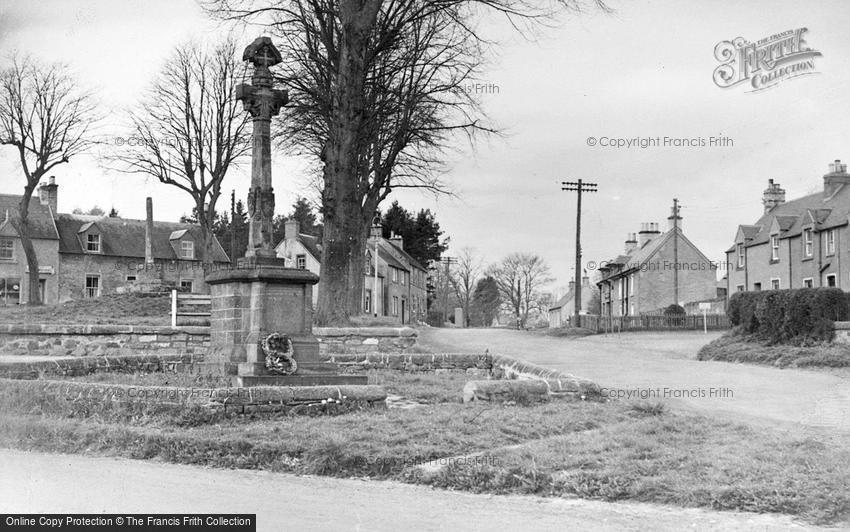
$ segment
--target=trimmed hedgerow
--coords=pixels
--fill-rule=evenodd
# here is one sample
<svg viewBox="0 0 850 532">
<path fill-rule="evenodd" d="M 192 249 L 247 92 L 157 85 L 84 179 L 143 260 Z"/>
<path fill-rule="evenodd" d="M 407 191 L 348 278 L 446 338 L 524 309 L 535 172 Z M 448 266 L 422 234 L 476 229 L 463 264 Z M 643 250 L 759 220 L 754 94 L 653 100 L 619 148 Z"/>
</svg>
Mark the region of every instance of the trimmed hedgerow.
<svg viewBox="0 0 850 532">
<path fill-rule="evenodd" d="M 755 336 L 760 340 L 772 343 L 786 343 L 796 345 L 804 345 L 833 340 L 833 322 L 847 320 L 850 315 L 850 297 L 838 288 L 805 288 L 803 289 L 762 291 L 758 292 L 739 292 L 732 295 L 729 300 L 727 312 L 733 326 L 739 327 L 741 332 Z"/>
</svg>

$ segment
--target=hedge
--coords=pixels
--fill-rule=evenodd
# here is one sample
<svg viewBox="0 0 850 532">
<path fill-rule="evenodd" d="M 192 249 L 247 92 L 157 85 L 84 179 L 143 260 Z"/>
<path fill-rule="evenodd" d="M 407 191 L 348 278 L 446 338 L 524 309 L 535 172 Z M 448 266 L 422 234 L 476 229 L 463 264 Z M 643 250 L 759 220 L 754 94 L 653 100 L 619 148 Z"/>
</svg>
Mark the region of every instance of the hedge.
<svg viewBox="0 0 850 532">
<path fill-rule="evenodd" d="M 833 322 L 847 320 L 850 315 L 850 296 L 838 288 L 805 288 L 801 289 L 748 292 L 737 292 L 730 297 L 727 312 L 732 325 L 739 328 L 744 333 L 754 335 L 759 339 L 771 343 L 786 343 L 796 345 L 804 345 L 832 340 L 834 333 Z"/>
</svg>

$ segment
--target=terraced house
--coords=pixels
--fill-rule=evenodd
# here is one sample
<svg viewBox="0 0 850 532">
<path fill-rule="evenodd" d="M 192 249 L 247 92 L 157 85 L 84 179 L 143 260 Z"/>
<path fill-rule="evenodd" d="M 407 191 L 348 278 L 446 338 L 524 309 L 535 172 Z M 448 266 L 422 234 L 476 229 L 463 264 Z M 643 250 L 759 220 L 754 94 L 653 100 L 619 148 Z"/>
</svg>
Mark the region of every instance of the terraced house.
<svg viewBox="0 0 850 532">
<path fill-rule="evenodd" d="M 601 292 L 602 315 L 611 317 L 630 316 L 660 313 L 665 308 L 675 303 L 684 307 L 691 303 L 714 300 L 717 296 L 716 278 L 717 264 L 709 260 L 683 233 L 681 216 L 676 210 L 668 219 L 668 231 L 662 232 L 657 222 L 642 223 L 639 233 L 630 233 L 625 243 L 624 253 L 611 260 L 604 262 L 600 268 L 601 278 L 596 284 Z"/>
<path fill-rule="evenodd" d="M 389 239 L 381 237 L 381 226 L 374 226 L 371 231 L 366 248 L 362 309 L 364 314 L 388 317 L 402 324 L 425 320 L 427 315 L 427 270 L 405 251 L 402 236 L 393 236 Z M 306 269 L 321 276 L 321 244 L 315 236 L 301 233 L 298 221 L 286 221 L 284 239 L 275 247 L 278 257 L 286 259 L 288 266 Z M 313 290 L 313 306 L 317 304 L 318 290 Z"/>
<path fill-rule="evenodd" d="M 58 186 L 52 177 L 38 188 L 38 196 L 30 201 L 31 234 L 39 263 L 39 278 L 42 302 L 51 304 L 72 299 L 97 297 L 104 294 L 145 289 L 155 286 L 180 288 L 190 292 L 206 292 L 203 241 L 200 225 L 154 221 L 151 198 L 147 200 L 147 215 L 145 220 L 57 213 Z M 17 215 L 21 196 L 0 194 L 0 305 L 26 303 L 28 269 L 18 233 L 12 222 Z M 215 238 L 210 262 L 215 267 L 227 267 L 231 261 Z"/>
<path fill-rule="evenodd" d="M 850 178 L 846 164 L 838 160 L 829 164 L 829 172 L 823 176 L 823 191 L 786 202 L 786 191 L 771 179 L 762 197 L 764 213 L 753 225 L 739 225 L 734 243 L 726 252 L 729 265 L 728 292 L 809 287 L 837 287 L 850 291 Z"/>
</svg>

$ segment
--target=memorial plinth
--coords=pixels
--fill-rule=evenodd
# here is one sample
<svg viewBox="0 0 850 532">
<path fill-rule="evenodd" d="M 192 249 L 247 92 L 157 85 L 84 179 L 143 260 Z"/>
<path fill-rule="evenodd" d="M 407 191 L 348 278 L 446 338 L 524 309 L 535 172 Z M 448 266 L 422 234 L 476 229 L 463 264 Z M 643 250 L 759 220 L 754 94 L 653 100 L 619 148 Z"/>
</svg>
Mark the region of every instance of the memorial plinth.
<svg viewBox="0 0 850 532">
<path fill-rule="evenodd" d="M 259 257 L 250 257 L 239 261 L 235 269 L 210 272 L 206 279 L 211 293 L 211 341 L 209 357 L 218 364 L 221 372 L 234 377 L 238 386 L 282 385 L 295 386 L 367 384 L 367 376 L 339 375 L 336 364 L 320 361 L 318 340 L 312 335 L 312 290 L 319 277 L 307 270 L 286 268 L 282 259 Z M 262 341 L 272 333 L 286 334 L 291 338 L 293 358 L 297 361 L 297 370 L 291 375 L 276 374 L 266 367 L 266 354 L 262 348 Z"/>
</svg>

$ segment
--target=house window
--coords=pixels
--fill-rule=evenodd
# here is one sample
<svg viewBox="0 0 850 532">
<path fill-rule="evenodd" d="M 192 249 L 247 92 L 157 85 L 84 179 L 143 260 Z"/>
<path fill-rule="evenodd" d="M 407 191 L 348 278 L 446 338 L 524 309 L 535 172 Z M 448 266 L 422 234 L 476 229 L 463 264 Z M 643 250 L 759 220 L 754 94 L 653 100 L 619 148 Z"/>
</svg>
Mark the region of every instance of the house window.
<svg viewBox="0 0 850 532">
<path fill-rule="evenodd" d="M 401 272 L 401 284 L 404 285 L 406 284 L 408 272 L 402 271 Z"/>
<path fill-rule="evenodd" d="M 738 266 L 739 268 L 744 267 L 745 263 L 745 250 L 743 244 L 737 244 L 736 249 L 737 247 Z"/>
<path fill-rule="evenodd" d="M 742 285 L 737 285 L 737 287 L 736 288 L 738 292 L 743 292 L 744 290 L 744 285 L 740 284 Z"/>
<path fill-rule="evenodd" d="M 393 316 L 398 316 L 399 300 L 398 296 L 393 296 L 392 303 L 392 308 Z"/>
<path fill-rule="evenodd" d="M 806 288 L 812 288 L 813 286 L 813 279 L 811 278 L 807 278 L 803 280 L 803 286 Z"/>
<path fill-rule="evenodd" d="M 302 254 L 296 256 L 296 267 L 299 269 L 306 269 L 306 255 Z"/>
<path fill-rule="evenodd" d="M 833 255 L 835 252 L 835 229 L 828 231 L 825 236 L 826 240 L 826 255 Z"/>
<path fill-rule="evenodd" d="M 20 292 L 21 284 L 19 278 L 0 278 L 0 304 L 5 305 L 15 305 L 20 303 Z"/>
<path fill-rule="evenodd" d="M 127 281 L 125 282 L 134 282 L 137 280 L 137 276 L 135 275 L 127 275 L 125 280 Z"/>
<path fill-rule="evenodd" d="M 194 241 L 181 241 L 181 259 L 194 260 Z"/>
<path fill-rule="evenodd" d="M 87 239 L 86 250 L 90 252 L 99 253 L 101 252 L 101 238 L 99 234 L 88 234 Z"/>
<path fill-rule="evenodd" d="M 761 283 L 759 281 L 758 283 L 754 283 L 754 291 L 761 291 L 762 287 Z"/>
<path fill-rule="evenodd" d="M 365 291 L 364 308 L 364 312 L 369 313 L 371 313 L 371 311 L 372 291 L 370 289 L 366 289 Z"/>
<path fill-rule="evenodd" d="M 397 283 L 398 283 L 398 274 L 399 270 L 395 268 L 391 268 L 392 274 L 392 282 Z"/>
<path fill-rule="evenodd" d="M 779 239 L 778 235 L 770 235 L 771 253 L 771 260 L 775 261 L 779 261 Z"/>
<path fill-rule="evenodd" d="M 185 280 L 180 280 L 180 287 L 182 291 L 191 293 L 192 291 L 193 293 L 193 280 L 189 279 L 183 279 Z"/>
<path fill-rule="evenodd" d="M 771 279 L 771 289 L 774 290 L 779 290 L 780 288 L 780 279 Z"/>
<path fill-rule="evenodd" d="M 803 237 L 804 247 L 803 251 L 805 257 L 812 257 L 813 253 L 813 233 L 812 229 L 805 229 L 803 232 Z"/>
<path fill-rule="evenodd" d="M 14 259 L 14 241 L 11 239 L 0 239 L 0 260 L 5 260 L 10 261 Z"/>
<path fill-rule="evenodd" d="M 634 296 L 634 274 L 631 274 L 629 278 L 629 294 L 630 296 Z"/>
<path fill-rule="evenodd" d="M 836 275 L 834 274 L 830 274 L 826 276 L 826 283 L 827 287 L 836 287 Z"/>
<path fill-rule="evenodd" d="M 100 283 L 100 275 L 86 275 L 85 280 L 85 294 L 84 294 L 86 298 L 95 298 L 100 296 L 100 292 L 101 288 Z"/>
</svg>

